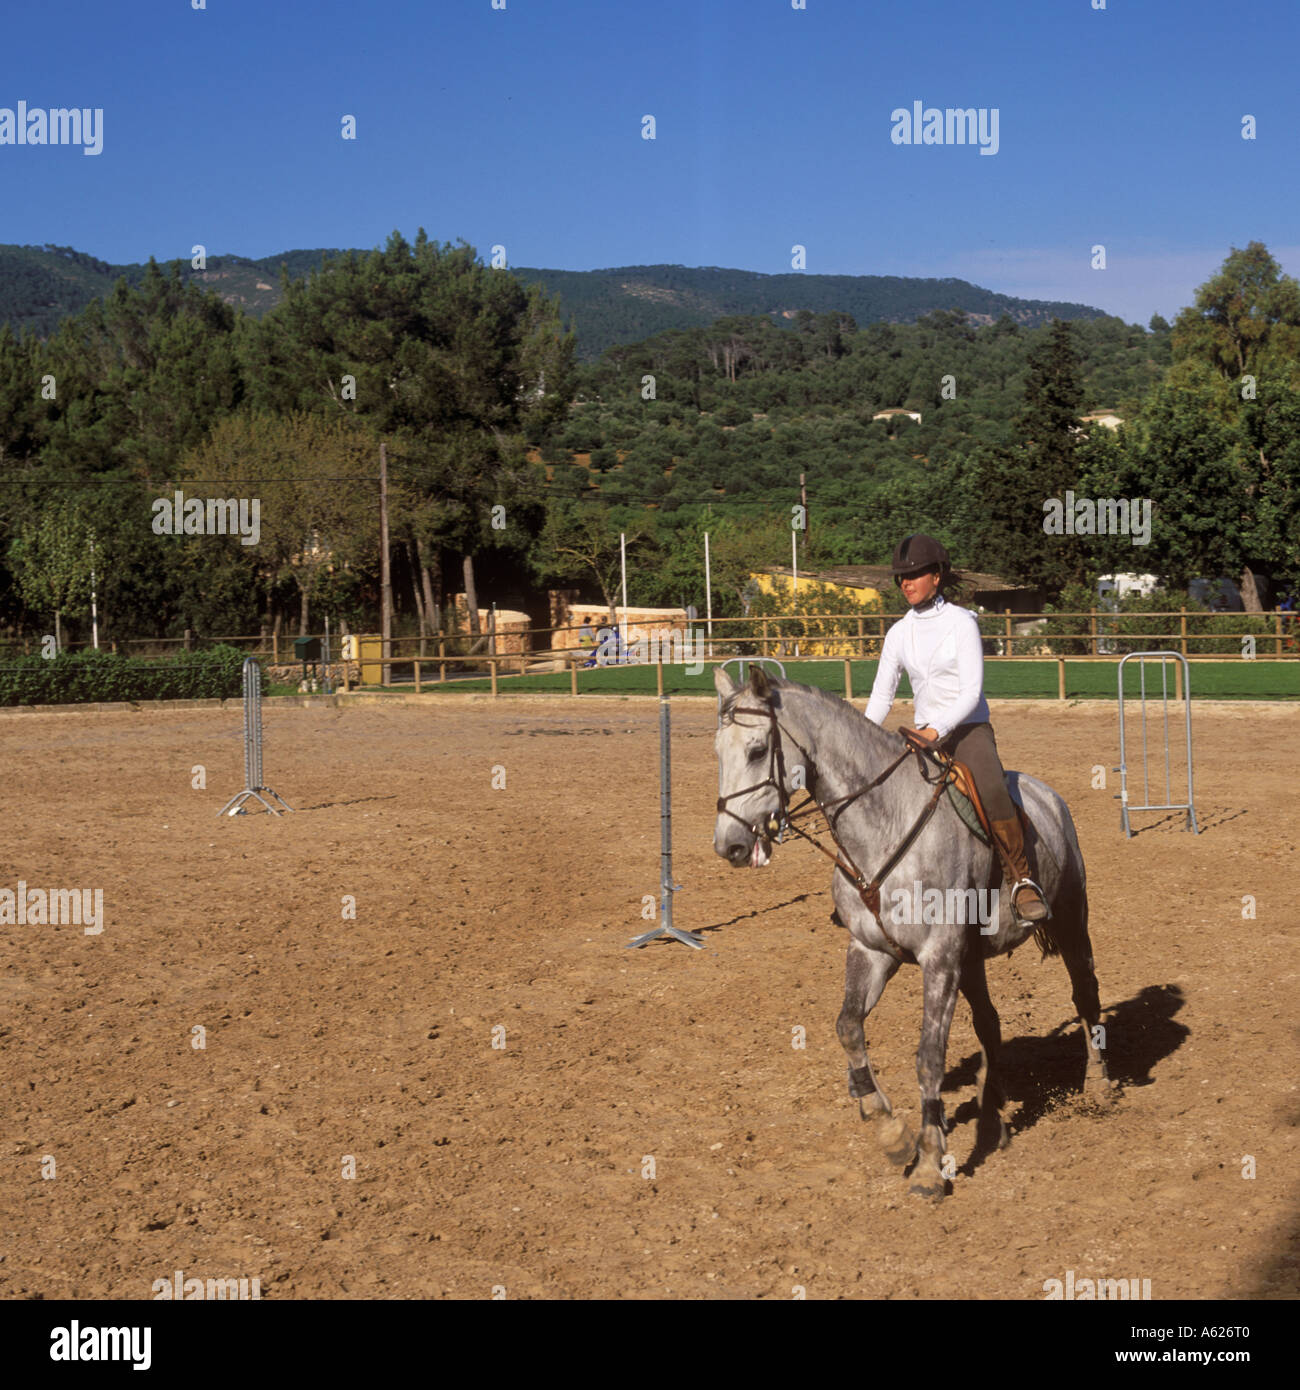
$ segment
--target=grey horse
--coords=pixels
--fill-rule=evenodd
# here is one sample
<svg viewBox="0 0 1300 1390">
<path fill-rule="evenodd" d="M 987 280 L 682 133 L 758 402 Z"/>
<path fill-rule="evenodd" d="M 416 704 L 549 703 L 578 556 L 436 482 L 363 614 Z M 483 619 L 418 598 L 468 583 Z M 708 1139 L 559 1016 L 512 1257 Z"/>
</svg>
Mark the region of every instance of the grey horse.
<svg viewBox="0 0 1300 1390">
<path fill-rule="evenodd" d="M 995 1132 L 997 1148 L 1010 1138 L 1001 1114 L 1005 1098 L 998 1075 L 1000 1023 L 988 992 L 984 959 L 1011 951 L 1034 931 L 1035 924 L 1016 919 L 1008 895 L 993 891 L 997 869 L 993 850 L 969 831 L 901 737 L 872 723 L 844 699 L 751 666 L 748 683 L 738 684 L 719 666 L 713 672 L 720 703 L 715 745 L 720 768 L 714 850 L 737 868 L 768 863 L 775 838 L 800 787 L 825 809 L 838 852 L 832 889 L 837 921 L 849 930 L 844 1001 L 836 1031 L 849 1059 L 849 1090 L 864 1120 L 877 1122 L 882 1145 L 893 1162 L 911 1169 L 911 1191 L 936 1201 L 954 1171 L 945 1156 L 946 1123 L 940 1096 L 949 1030 L 959 989 L 969 1002 L 982 1055 L 977 1096 L 982 1133 Z M 1086 1044 L 1085 1090 L 1109 1096 L 1111 1085 L 1099 1041 L 1100 1003 L 1089 935 L 1085 867 L 1068 807 L 1057 791 L 1034 777 L 1008 771 L 1010 793 L 1031 819 L 1025 842 L 1032 873 L 1045 892 L 1052 916 L 1037 925 L 1043 951 L 1063 957 Z M 882 1093 L 868 1061 L 863 1024 L 901 963 L 921 965 L 925 1011 L 916 1065 L 922 1101 L 919 1142 Z M 981 923 L 965 910 L 981 893 L 998 908 Z M 920 908 L 937 900 L 946 906 L 942 914 Z"/>
</svg>

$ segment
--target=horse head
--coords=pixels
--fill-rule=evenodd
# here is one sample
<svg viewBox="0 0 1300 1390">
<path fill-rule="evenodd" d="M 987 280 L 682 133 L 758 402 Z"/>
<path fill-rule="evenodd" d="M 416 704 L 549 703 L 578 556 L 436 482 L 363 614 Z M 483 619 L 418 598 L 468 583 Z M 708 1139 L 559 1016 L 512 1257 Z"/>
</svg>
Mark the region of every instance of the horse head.
<svg viewBox="0 0 1300 1390">
<path fill-rule="evenodd" d="M 781 745 L 776 720 L 781 694 L 759 664 L 750 666 L 748 681 L 738 685 L 722 667 L 714 667 L 714 681 L 720 700 L 715 746 L 719 767 L 719 792 L 714 837 L 714 850 L 736 867 L 761 867 L 769 862 L 772 843 L 777 835 L 788 789 L 784 787 Z"/>
</svg>

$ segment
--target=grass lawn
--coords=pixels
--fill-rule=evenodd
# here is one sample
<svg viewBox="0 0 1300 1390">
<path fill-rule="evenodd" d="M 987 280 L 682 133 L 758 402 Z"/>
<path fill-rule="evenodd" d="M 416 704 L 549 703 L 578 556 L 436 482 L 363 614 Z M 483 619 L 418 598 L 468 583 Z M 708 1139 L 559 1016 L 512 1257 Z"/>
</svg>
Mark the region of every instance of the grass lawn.
<svg viewBox="0 0 1300 1390">
<path fill-rule="evenodd" d="M 1300 661 L 1262 662 L 1238 659 L 1191 664 L 1190 680 L 1193 698 L 1236 699 L 1300 699 Z M 1037 662 L 988 662 L 985 666 L 985 693 L 990 699 L 1058 697 L 1058 668 L 1056 660 Z M 656 690 L 655 667 L 646 665 L 579 670 L 578 692 L 594 694 L 653 694 Z M 1115 662 L 1070 662 L 1065 663 L 1066 696 L 1071 699 L 1115 699 L 1117 686 Z M 843 661 L 790 662 L 786 673 L 801 682 L 844 694 Z M 501 692 L 569 692 L 570 680 L 568 672 L 530 676 L 502 675 L 497 686 Z M 664 692 L 676 695 L 714 695 L 710 667 L 699 675 L 686 675 L 682 665 L 664 667 Z M 852 664 L 853 700 L 866 701 L 878 663 L 863 660 Z M 426 691 L 490 691 L 489 679 L 423 682 Z M 1148 699 L 1161 694 L 1161 664 L 1146 662 L 1146 687 Z M 1136 661 L 1125 667 L 1125 695 L 1137 696 L 1141 678 Z M 1174 661 L 1165 664 L 1170 699 L 1174 692 Z M 906 674 L 899 685 L 898 698 L 912 698 Z"/>
</svg>

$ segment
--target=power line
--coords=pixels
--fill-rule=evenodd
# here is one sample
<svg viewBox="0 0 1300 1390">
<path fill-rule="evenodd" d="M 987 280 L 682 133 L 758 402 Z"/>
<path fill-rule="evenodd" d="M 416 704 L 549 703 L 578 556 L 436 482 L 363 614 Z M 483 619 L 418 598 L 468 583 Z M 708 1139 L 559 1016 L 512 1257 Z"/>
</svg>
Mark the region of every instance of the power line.
<svg viewBox="0 0 1300 1390">
<path fill-rule="evenodd" d="M 212 479 L 185 479 L 183 484 L 158 482 L 135 478 L 109 478 L 93 475 L 84 479 L 0 478 L 0 485 L 53 489 L 98 486 L 131 486 L 156 492 L 160 489 L 181 490 L 203 486 L 226 488 L 235 485 L 302 483 L 379 483 L 378 475 L 320 475 L 288 478 L 279 476 Z M 783 505 L 776 500 L 725 495 L 685 498 L 671 493 L 654 496 L 621 494 L 616 496 L 588 489 L 578 493 L 564 493 L 550 485 L 539 489 L 526 486 L 513 488 L 510 495 L 534 501 L 598 501 L 613 505 L 656 504 L 673 501 L 680 507 L 706 505 Z M 772 484 L 772 490 L 781 490 L 788 485 L 792 494 L 798 492 L 798 483 Z M 426 480 L 407 473 L 402 480 L 411 483 Z M 815 502 L 819 495 L 814 491 L 810 496 Z M 485 496 L 479 500 L 492 505 Z"/>
<path fill-rule="evenodd" d="M 30 477 L 14 477 L 0 478 L 0 484 L 15 486 L 63 487 L 104 486 L 135 486 L 155 490 L 164 486 L 178 491 L 182 485 L 171 482 L 166 483 L 136 478 L 112 478 L 99 475 L 91 475 L 80 479 L 53 479 Z M 185 479 L 183 486 L 227 486 L 231 484 L 268 483 L 369 482 L 378 483 L 378 475 L 316 475 L 307 477 L 292 477 L 270 476 L 259 478 Z"/>
</svg>

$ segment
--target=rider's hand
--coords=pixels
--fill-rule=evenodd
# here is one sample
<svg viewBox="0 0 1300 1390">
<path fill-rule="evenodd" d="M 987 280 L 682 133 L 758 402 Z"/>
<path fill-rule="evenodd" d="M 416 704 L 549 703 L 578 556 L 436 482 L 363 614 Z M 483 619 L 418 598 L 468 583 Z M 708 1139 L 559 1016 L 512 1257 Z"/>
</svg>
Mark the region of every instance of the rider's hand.
<svg viewBox="0 0 1300 1390">
<path fill-rule="evenodd" d="M 913 729 L 913 732 L 925 739 L 933 742 L 938 740 L 937 731 L 927 726 L 922 726 Z"/>
</svg>

